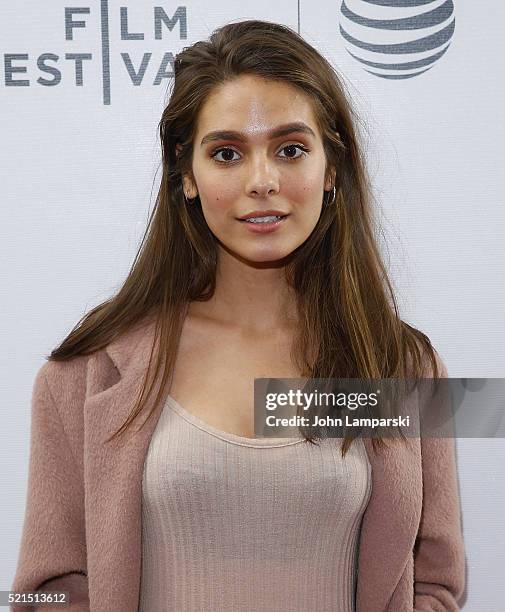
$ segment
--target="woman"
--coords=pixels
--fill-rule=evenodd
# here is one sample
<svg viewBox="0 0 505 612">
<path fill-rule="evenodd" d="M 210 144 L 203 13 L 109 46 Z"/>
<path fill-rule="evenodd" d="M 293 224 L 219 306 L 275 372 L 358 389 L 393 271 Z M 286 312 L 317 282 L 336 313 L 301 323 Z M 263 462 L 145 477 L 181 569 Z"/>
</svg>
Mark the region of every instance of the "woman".
<svg viewBox="0 0 505 612">
<path fill-rule="evenodd" d="M 319 53 L 289 28 L 269 22 L 246 21 L 221 27 L 209 38 L 183 50 L 176 58 L 174 89 L 160 122 L 163 173 L 155 210 L 134 265 L 117 295 L 89 312 L 38 371 L 33 393 L 31 455 L 27 508 L 14 591 L 68 591 L 72 610 L 117 612 L 171 610 L 330 610 L 366 612 L 456 611 L 464 583 L 464 557 L 453 443 L 450 439 L 373 440 L 369 439 L 253 438 L 253 383 L 255 378 L 339 377 L 392 378 L 448 375 L 426 335 L 402 321 L 374 238 L 369 189 L 351 108 L 335 71 Z"/>
</svg>

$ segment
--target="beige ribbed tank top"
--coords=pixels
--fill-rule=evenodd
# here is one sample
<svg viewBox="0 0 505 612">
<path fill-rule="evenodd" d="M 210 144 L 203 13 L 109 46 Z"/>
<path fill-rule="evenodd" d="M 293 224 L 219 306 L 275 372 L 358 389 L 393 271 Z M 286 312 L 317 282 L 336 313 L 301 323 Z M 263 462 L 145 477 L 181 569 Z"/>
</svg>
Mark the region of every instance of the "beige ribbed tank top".
<svg viewBox="0 0 505 612">
<path fill-rule="evenodd" d="M 361 519 L 371 494 L 371 468 L 362 438 L 355 439 L 344 459 L 340 454 L 341 439 L 321 439 L 318 447 L 304 442 L 304 438 L 264 438 L 252 439 L 221 431 L 203 421 L 168 396 L 152 437 L 145 460 L 142 487 L 142 565 L 139 612 L 303 612 L 353 612 L 355 608 L 357 554 Z"/>
</svg>

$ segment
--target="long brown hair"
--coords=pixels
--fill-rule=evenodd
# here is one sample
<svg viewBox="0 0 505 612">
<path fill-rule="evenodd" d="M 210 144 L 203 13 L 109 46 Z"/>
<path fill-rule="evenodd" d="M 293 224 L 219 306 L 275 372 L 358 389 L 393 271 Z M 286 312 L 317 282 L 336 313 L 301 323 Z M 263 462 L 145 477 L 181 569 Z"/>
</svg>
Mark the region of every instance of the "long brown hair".
<svg viewBox="0 0 505 612">
<path fill-rule="evenodd" d="M 126 280 L 114 296 L 90 310 L 47 359 L 64 360 L 79 354 L 89 354 L 103 347 L 149 315 L 154 315 L 156 323 L 153 348 L 141 391 L 129 416 L 111 439 L 124 433 L 142 410 L 160 372 L 162 376 L 155 404 L 161 400 L 172 371 L 187 305 L 192 300 L 206 301 L 214 294 L 218 256 L 216 241 L 205 221 L 199 200 L 187 205 L 182 188 L 182 176 L 191 173 L 192 147 L 200 109 L 215 87 L 242 74 L 251 74 L 274 80 L 281 80 L 301 90 L 311 98 L 324 146 L 328 172 L 335 171 L 336 198 L 330 206 L 324 206 L 318 223 L 309 237 L 296 251 L 286 266 L 286 278 L 295 291 L 300 324 L 292 355 L 304 376 L 318 378 L 394 378 L 421 377 L 426 355 L 431 362 L 434 377 L 438 376 L 435 353 L 428 336 L 399 319 L 397 305 L 376 240 L 372 215 L 372 195 L 356 128 L 358 117 L 349 100 L 341 78 L 327 60 L 292 29 L 275 23 L 256 20 L 248 20 L 221 26 L 205 41 L 199 41 L 177 54 L 174 64 L 175 77 L 170 98 L 159 123 L 162 157 L 162 174 L 159 192 L 142 241 Z M 343 456 L 353 440 L 346 437 L 342 446 Z M 374 447 L 384 445 L 384 439 L 373 439 Z M 165 350 L 153 351 L 155 342 Z M 182 147 L 176 156 L 176 143 Z"/>
</svg>

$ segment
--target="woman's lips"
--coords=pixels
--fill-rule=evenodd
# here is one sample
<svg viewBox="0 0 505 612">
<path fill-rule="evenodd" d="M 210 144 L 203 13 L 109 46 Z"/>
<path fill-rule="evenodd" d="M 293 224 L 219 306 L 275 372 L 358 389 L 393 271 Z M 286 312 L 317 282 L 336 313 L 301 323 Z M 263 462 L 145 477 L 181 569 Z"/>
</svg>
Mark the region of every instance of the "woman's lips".
<svg viewBox="0 0 505 612">
<path fill-rule="evenodd" d="M 275 221 L 267 222 L 252 222 L 244 220 L 239 220 L 239 222 L 247 226 L 248 230 L 254 233 L 268 233 L 274 231 L 279 227 L 284 224 L 289 216 L 289 214 Z"/>
</svg>

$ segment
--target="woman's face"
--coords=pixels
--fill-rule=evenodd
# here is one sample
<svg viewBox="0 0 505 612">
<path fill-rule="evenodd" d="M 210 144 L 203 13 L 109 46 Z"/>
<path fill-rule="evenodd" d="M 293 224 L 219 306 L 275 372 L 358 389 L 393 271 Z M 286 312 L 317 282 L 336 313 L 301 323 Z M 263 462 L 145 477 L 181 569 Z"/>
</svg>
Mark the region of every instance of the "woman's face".
<svg viewBox="0 0 505 612">
<path fill-rule="evenodd" d="M 325 158 L 322 140 L 318 130 L 309 97 L 285 82 L 268 81 L 255 75 L 243 75 L 218 87 L 206 101 L 199 115 L 193 150 L 192 168 L 194 183 L 186 176 L 184 181 L 186 197 L 191 198 L 199 195 L 204 216 L 209 228 L 225 250 L 249 262 L 274 262 L 288 255 L 308 238 L 320 217 L 324 190 L 331 190 L 333 186 L 331 178 L 325 183 Z M 239 220 L 252 212 L 261 215 L 272 209 L 285 216 L 279 223 L 265 225 Z"/>
</svg>

